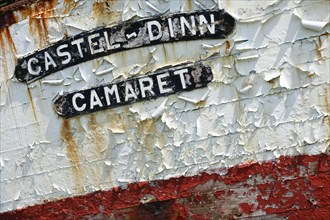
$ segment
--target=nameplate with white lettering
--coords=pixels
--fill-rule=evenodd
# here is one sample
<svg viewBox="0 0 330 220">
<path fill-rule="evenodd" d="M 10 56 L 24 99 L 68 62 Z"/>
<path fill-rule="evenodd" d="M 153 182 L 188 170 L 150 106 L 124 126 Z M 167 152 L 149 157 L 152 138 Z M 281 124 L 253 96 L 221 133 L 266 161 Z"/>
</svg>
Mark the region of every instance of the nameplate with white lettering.
<svg viewBox="0 0 330 220">
<path fill-rule="evenodd" d="M 166 96 L 174 93 L 191 90 L 204 87 L 213 79 L 211 68 L 200 62 L 199 63 L 182 65 L 158 70 L 154 73 L 139 77 L 131 78 L 125 81 L 121 81 L 92 88 L 80 91 L 65 93 L 56 98 L 54 105 L 55 110 L 59 116 L 67 118 L 75 116 L 94 112 L 133 103 L 139 101 L 153 99 L 162 96 Z"/>
<path fill-rule="evenodd" d="M 135 48 L 163 43 L 185 40 L 210 39 L 218 39 L 227 37 L 233 31 L 235 24 L 235 19 L 223 10 L 210 10 L 208 11 L 197 11 L 193 13 L 182 13 L 159 16 L 138 20 L 134 19 L 121 23 L 115 26 L 102 28 L 86 32 L 67 38 L 34 53 L 25 56 L 18 59 L 18 63 L 15 69 L 15 76 L 19 81 L 28 83 L 58 71 L 85 61 L 122 51 Z"/>
</svg>

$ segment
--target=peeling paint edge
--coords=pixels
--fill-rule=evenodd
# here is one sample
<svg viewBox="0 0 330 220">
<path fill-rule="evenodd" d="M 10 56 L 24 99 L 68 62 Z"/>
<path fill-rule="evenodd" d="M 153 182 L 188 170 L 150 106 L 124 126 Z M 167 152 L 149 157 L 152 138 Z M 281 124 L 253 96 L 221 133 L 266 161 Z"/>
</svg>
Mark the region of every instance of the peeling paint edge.
<svg viewBox="0 0 330 220">
<path fill-rule="evenodd" d="M 31 4 L 40 2 L 43 0 L 19 0 L 21 1 L 17 1 L 6 6 L 0 8 L 0 16 L 2 16 L 1 13 L 4 13 L 17 10 L 18 9 L 23 8 Z"/>
<path fill-rule="evenodd" d="M 192 200 L 196 206 L 200 205 L 204 202 L 218 204 L 219 208 L 225 203 L 216 203 L 216 201 L 230 199 L 232 195 L 236 196 L 248 192 L 258 192 L 245 195 L 249 202 L 233 201 L 236 211 L 230 217 L 241 217 L 267 215 L 274 215 L 279 217 L 300 218 L 307 215 L 321 219 L 326 219 L 330 214 L 330 183 L 330 154 L 321 154 L 316 155 L 282 156 L 277 161 L 259 162 L 240 165 L 228 168 L 225 176 L 222 171 L 212 170 L 206 171 L 194 176 L 185 176 L 148 182 L 131 183 L 124 187 L 116 187 L 107 191 L 99 191 L 79 196 L 53 201 L 43 201 L 45 203 L 11 211 L 0 213 L 0 219 L 7 219 L 35 218 L 44 219 L 62 219 L 74 216 L 75 218 L 94 217 L 100 214 L 104 217 L 115 216 L 137 216 L 144 206 L 160 208 L 167 207 L 167 203 L 171 203 L 168 212 L 172 215 L 195 218 L 190 211 Z M 289 186 L 300 184 L 298 188 L 307 187 L 311 193 L 310 198 L 304 194 L 305 190 L 292 190 L 293 196 L 288 198 L 286 188 L 290 180 Z M 273 191 L 278 194 L 265 199 L 269 187 Z M 297 202 L 304 205 L 304 209 L 294 206 Z M 151 213 L 144 214 L 148 217 L 156 217 Z M 181 207 L 181 213 L 178 214 L 177 206 Z M 286 200 L 286 203 L 278 202 L 278 200 Z M 205 198 L 205 195 L 211 195 L 211 198 Z M 214 187 L 214 183 L 218 183 L 218 187 Z M 277 207 L 271 207 L 275 203 Z"/>
</svg>

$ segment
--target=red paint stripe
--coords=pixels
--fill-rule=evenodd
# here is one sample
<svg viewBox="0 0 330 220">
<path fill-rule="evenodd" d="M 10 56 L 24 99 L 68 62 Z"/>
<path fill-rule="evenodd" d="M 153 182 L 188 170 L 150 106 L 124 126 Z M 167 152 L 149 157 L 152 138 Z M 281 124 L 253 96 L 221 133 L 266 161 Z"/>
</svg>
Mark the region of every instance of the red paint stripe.
<svg viewBox="0 0 330 220">
<path fill-rule="evenodd" d="M 50 202 L 0 214 L 0 219 L 78 219 L 91 217 L 102 219 L 112 217 L 116 219 L 230 219 L 238 217 L 260 216 L 275 217 L 287 217 L 291 219 L 330 219 L 330 155 L 322 154 L 313 156 L 307 155 L 302 155 L 294 157 L 283 156 L 277 161 L 247 164 L 229 168 L 227 174 L 220 175 L 212 170 L 212 174 L 204 173 L 190 177 L 181 177 L 149 182 L 133 183 L 124 188 L 117 188 L 107 191 L 100 191 L 80 196 Z M 150 197 L 151 202 L 143 204 L 139 201 L 145 196 Z"/>
</svg>

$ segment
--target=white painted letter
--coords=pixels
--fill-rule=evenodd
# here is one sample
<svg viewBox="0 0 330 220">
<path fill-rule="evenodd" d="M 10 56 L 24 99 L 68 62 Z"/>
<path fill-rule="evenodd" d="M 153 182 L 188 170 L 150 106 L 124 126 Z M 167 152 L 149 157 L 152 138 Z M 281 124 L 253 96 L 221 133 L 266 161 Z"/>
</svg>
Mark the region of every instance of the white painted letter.
<svg viewBox="0 0 330 220">
<path fill-rule="evenodd" d="M 149 91 L 152 95 L 156 95 L 155 94 L 152 90 L 153 86 L 153 82 L 151 78 L 147 77 L 143 78 L 140 78 L 139 81 L 140 89 L 142 94 L 142 98 L 145 98 L 146 96 L 146 91 Z M 144 82 L 148 82 L 148 85 L 146 86 L 145 87 Z"/>
<path fill-rule="evenodd" d="M 92 54 L 94 54 L 99 53 L 104 51 L 104 48 L 99 46 L 100 45 L 96 42 L 91 41 L 95 38 L 99 37 L 101 35 L 98 33 L 94 34 L 93 34 L 89 36 L 88 37 L 88 41 L 91 53 Z M 100 47 L 97 49 L 93 48 L 96 46 Z"/>
<path fill-rule="evenodd" d="M 34 63 L 38 63 L 38 59 L 34 57 L 33 57 L 29 59 L 28 62 L 28 72 L 32 75 L 39 75 L 39 73 L 41 72 L 41 68 L 40 66 L 36 66 L 38 67 L 34 70 L 32 67 L 32 62 Z"/>
<path fill-rule="evenodd" d="M 147 22 L 148 31 L 150 40 L 151 41 L 152 41 L 160 39 L 162 35 L 161 24 L 157 21 L 151 21 Z M 156 26 L 158 30 L 158 35 L 156 36 L 153 35 L 152 29 L 152 25 Z"/>
<path fill-rule="evenodd" d="M 57 48 L 56 52 L 57 50 L 57 55 L 60 57 L 66 57 L 66 59 L 64 60 L 62 60 L 62 64 L 67 64 L 71 61 L 71 57 L 72 58 L 70 53 L 67 51 L 62 52 L 61 50 L 68 47 L 68 45 L 66 44 L 62 45 L 61 45 Z"/>
<path fill-rule="evenodd" d="M 53 59 L 46 50 L 44 53 L 45 59 L 45 70 L 47 71 L 49 70 L 49 66 L 51 65 L 55 68 L 57 66 Z"/>
<path fill-rule="evenodd" d="M 209 23 L 206 19 L 204 15 L 200 15 L 199 18 L 199 26 L 200 34 L 203 35 L 204 33 L 205 28 L 204 24 L 206 24 L 207 28 L 211 34 L 215 34 L 215 28 L 214 19 L 214 15 L 212 14 L 210 14 L 211 22 L 210 21 L 211 25 Z"/>
<path fill-rule="evenodd" d="M 126 82 L 125 87 L 125 101 L 127 101 L 131 98 L 137 99 L 137 95 L 136 95 L 134 90 L 131 84 L 132 83 Z"/>
<path fill-rule="evenodd" d="M 104 31 L 105 42 L 106 44 L 107 50 L 116 49 L 120 47 L 121 45 L 118 43 L 111 45 L 110 44 L 108 33 L 107 31 Z"/>
<path fill-rule="evenodd" d="M 172 88 L 165 88 L 163 87 L 168 84 L 167 83 L 166 81 L 162 81 L 162 79 L 169 76 L 169 73 L 165 73 L 163 74 L 157 75 L 157 80 L 159 88 L 160 93 L 167 93 L 173 91 Z"/>
<path fill-rule="evenodd" d="M 188 71 L 188 69 L 180 69 L 182 70 L 178 70 L 174 72 L 174 75 L 179 75 L 180 77 L 181 85 L 182 83 L 182 88 L 184 89 L 186 88 L 186 84 L 185 80 L 184 73 L 187 73 Z"/>
<path fill-rule="evenodd" d="M 172 18 L 168 18 L 168 23 L 170 35 L 170 37 L 174 38 L 174 32 Z"/>
<path fill-rule="evenodd" d="M 77 98 L 83 99 L 85 98 L 83 94 L 79 93 L 75 93 L 77 94 L 74 94 L 72 98 L 72 102 L 74 109 L 78 111 L 82 111 L 86 108 L 86 104 L 85 103 L 80 107 L 78 106 L 76 102 Z"/>
<path fill-rule="evenodd" d="M 194 16 L 191 16 L 191 26 L 188 22 L 185 17 L 181 16 L 180 18 L 180 22 L 182 34 L 182 36 L 185 36 L 186 35 L 185 28 L 186 26 L 189 29 L 192 34 L 192 35 L 196 35 L 196 28 Z"/>
<path fill-rule="evenodd" d="M 118 103 L 122 102 L 120 100 L 120 99 L 118 91 L 118 88 L 116 84 L 112 86 L 111 89 L 107 86 L 104 87 L 104 91 L 106 99 L 107 105 L 110 106 L 111 104 L 110 97 L 108 96 L 113 95 L 114 92 L 115 94 L 117 104 Z"/>
<path fill-rule="evenodd" d="M 90 109 L 94 109 L 94 106 L 97 105 L 100 107 L 103 107 L 102 103 L 95 90 L 91 90 L 90 103 Z"/>
<path fill-rule="evenodd" d="M 81 43 L 85 42 L 84 41 L 84 39 L 83 38 L 79 38 L 71 42 L 71 45 L 76 45 L 79 52 L 81 58 L 85 57 L 83 55 L 83 54 L 81 46 Z"/>
<path fill-rule="evenodd" d="M 113 49 L 112 48 L 110 45 L 108 33 L 107 31 L 104 31 L 104 35 L 107 48 L 107 50 Z"/>
</svg>

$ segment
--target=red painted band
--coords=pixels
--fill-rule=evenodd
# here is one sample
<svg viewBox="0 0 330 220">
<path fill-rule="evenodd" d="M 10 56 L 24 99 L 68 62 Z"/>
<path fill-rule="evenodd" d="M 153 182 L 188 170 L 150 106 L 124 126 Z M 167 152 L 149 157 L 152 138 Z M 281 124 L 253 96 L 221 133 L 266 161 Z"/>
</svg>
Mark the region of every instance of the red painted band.
<svg viewBox="0 0 330 220">
<path fill-rule="evenodd" d="M 80 196 L 63 199 L 8 212 L 0 213 L 0 219 L 70 219 L 93 218 L 102 219 L 106 218 L 121 219 L 231 219 L 239 217 L 259 216 L 276 217 L 287 217 L 291 219 L 330 219 L 330 155 L 322 154 L 313 156 L 307 155 L 302 155 L 294 157 L 283 156 L 277 161 L 239 165 L 228 169 L 226 175 L 221 175 L 222 171 L 217 174 L 216 170 L 190 177 L 181 177 L 147 182 L 133 183 L 124 188 L 114 188 L 108 191 L 100 191 Z"/>
</svg>

